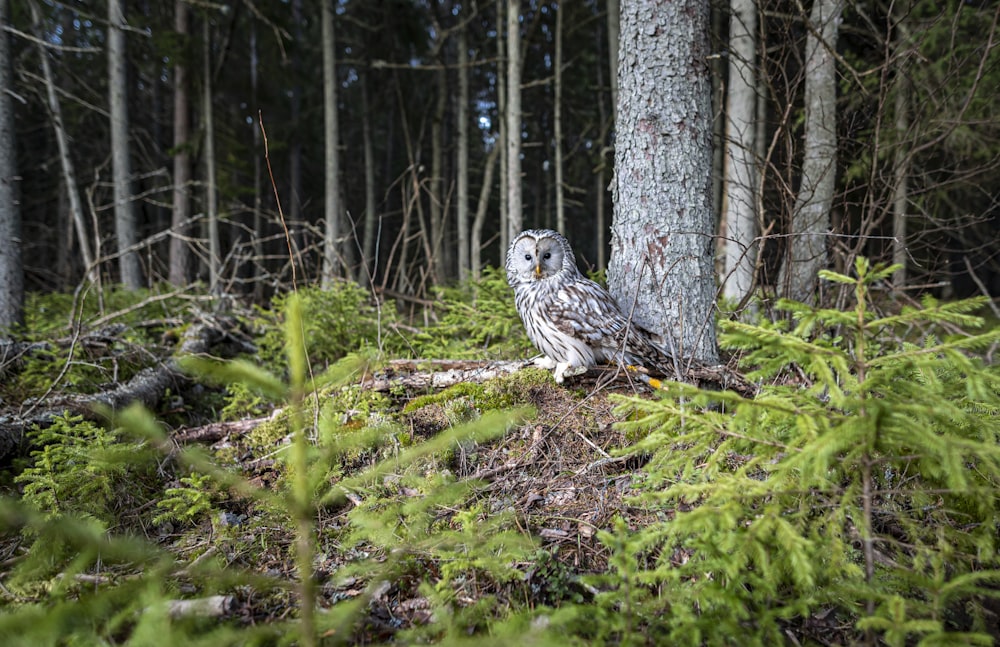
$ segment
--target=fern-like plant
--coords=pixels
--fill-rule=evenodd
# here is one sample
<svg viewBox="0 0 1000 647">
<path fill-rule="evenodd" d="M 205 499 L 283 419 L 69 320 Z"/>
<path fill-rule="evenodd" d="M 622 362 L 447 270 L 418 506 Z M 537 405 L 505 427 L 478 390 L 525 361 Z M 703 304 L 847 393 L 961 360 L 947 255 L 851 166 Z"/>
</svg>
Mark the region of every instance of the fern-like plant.
<svg viewBox="0 0 1000 647">
<path fill-rule="evenodd" d="M 848 627 L 841 641 L 877 640 L 892 644 L 988 643 L 996 620 L 984 601 L 995 597 L 1000 575 L 997 547 L 1000 501 L 1000 376 L 974 355 L 1000 340 L 1000 329 L 973 335 L 961 331 L 983 325 L 973 313 L 983 300 L 942 303 L 926 298 L 921 307 L 904 307 L 898 314 L 882 315 L 872 306 L 870 286 L 891 276 L 895 267 L 873 267 L 859 258 L 853 277 L 824 271 L 823 279 L 854 287 L 854 308 L 842 312 L 783 300 L 777 306 L 793 315 L 794 328 L 724 322 L 724 345 L 744 351 L 763 387 L 756 400 L 669 383 L 661 399 L 621 398 L 621 408 L 630 418 L 621 425 L 645 436 L 634 449 L 652 454 L 634 502 L 665 519 L 644 528 L 601 536 L 628 570 L 596 578 L 617 593 L 603 602 L 631 615 L 631 628 L 657 632 L 674 644 L 780 644 L 791 626 L 804 633 Z"/>
</svg>

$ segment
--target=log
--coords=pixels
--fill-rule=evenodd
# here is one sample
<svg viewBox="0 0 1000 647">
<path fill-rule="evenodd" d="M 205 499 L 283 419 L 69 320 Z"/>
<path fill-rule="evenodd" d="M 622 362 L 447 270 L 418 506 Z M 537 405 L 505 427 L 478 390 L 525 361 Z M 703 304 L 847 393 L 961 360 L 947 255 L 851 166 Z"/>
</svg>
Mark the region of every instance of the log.
<svg viewBox="0 0 1000 647">
<path fill-rule="evenodd" d="M 26 449 L 25 437 L 27 432 L 35 427 L 44 428 L 53 424 L 54 420 L 66 414 L 80 415 L 87 419 L 98 419 L 94 409 L 101 405 L 117 410 L 137 401 L 148 407 L 153 407 L 162 399 L 168 388 L 175 390 L 189 379 L 179 368 L 178 360 L 186 356 L 205 353 L 222 342 L 232 340 L 228 329 L 232 324 L 213 320 L 200 322 L 192 325 L 186 330 L 172 357 L 159 365 L 143 369 L 129 380 L 101 393 L 81 395 L 68 395 L 62 394 L 25 403 L 20 412 L 0 414 L 0 461 Z"/>
</svg>

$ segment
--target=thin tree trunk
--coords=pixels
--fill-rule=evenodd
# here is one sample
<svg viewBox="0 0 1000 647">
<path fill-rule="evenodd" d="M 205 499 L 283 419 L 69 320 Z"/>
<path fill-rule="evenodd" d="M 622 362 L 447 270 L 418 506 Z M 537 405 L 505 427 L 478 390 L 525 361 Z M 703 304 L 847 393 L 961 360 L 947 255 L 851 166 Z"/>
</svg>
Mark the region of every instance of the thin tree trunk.
<svg viewBox="0 0 1000 647">
<path fill-rule="evenodd" d="M 520 158 L 522 123 L 521 91 L 520 38 L 520 4 L 518 0 L 507 0 L 507 93 L 506 118 L 507 178 L 507 240 L 512 240 L 522 229 L 522 201 L 521 162 Z"/>
<path fill-rule="evenodd" d="M 262 211 L 263 201 L 262 133 L 258 122 L 255 118 L 251 124 L 254 157 L 253 178 L 253 209 L 250 234 L 253 258 L 251 260 L 252 269 L 251 278 L 253 285 L 252 292 L 255 302 L 262 302 L 264 295 L 264 255 L 262 238 L 265 224 Z M 251 110 L 256 109 L 259 104 L 259 55 L 256 22 L 251 24 L 250 43 Z"/>
<path fill-rule="evenodd" d="M 470 276 L 469 205 L 469 127 L 468 121 L 469 87 L 469 63 L 467 37 L 467 29 L 463 24 L 458 34 L 458 75 L 459 93 L 456 112 L 457 134 L 456 174 L 457 178 L 457 205 L 456 210 L 458 249 L 458 277 L 460 282 L 465 282 Z"/>
<path fill-rule="evenodd" d="M 754 0 L 731 0 L 730 7 L 728 82 L 725 117 L 725 146 L 726 154 L 724 163 L 726 236 L 724 246 L 723 296 L 738 302 L 753 288 L 753 276 L 757 251 L 754 240 L 757 234 L 755 212 L 757 177 L 754 157 L 756 92 L 756 67 L 755 63 L 757 8 Z"/>
<path fill-rule="evenodd" d="M 73 164 L 69 148 L 67 135 L 65 131 L 61 108 L 56 90 L 51 68 L 44 44 L 47 40 L 42 30 L 41 22 L 36 2 L 29 2 L 32 21 L 38 47 L 50 114 L 57 144 L 65 188 L 75 230 L 80 247 L 80 252 L 88 279 L 95 284 L 99 283 L 100 275 L 94 261 L 87 232 L 86 222 L 81 203 Z"/>
<path fill-rule="evenodd" d="M 188 242 L 191 227 L 186 224 L 190 216 L 190 186 L 191 180 L 189 83 L 188 74 L 183 55 L 179 55 L 174 68 L 173 153 L 173 200 L 171 216 L 172 235 L 169 244 L 169 259 L 168 280 L 172 285 L 181 286 L 186 284 L 189 276 L 190 250 Z M 187 0 L 175 0 L 175 30 L 182 43 L 186 43 L 189 32 L 189 10 Z"/>
<path fill-rule="evenodd" d="M 291 51 L 291 64 L 293 79 L 290 95 L 289 116 L 291 127 L 288 168 L 289 172 L 289 193 L 287 220 L 301 232 L 305 231 L 302 221 L 303 179 L 302 169 L 303 147 L 302 141 L 304 127 L 301 112 L 302 97 L 303 91 L 300 80 L 303 76 L 301 48 L 297 47 Z M 303 26 L 302 5 L 303 0 L 291 0 L 291 13 L 293 38 L 296 43 L 306 43 Z M 305 247 L 304 234 L 298 233 L 294 242 L 300 249 Z M 319 0 L 325 4 L 328 0 Z"/>
<path fill-rule="evenodd" d="M 220 288 L 220 266 L 221 252 L 217 206 L 217 187 L 214 139 L 214 115 L 212 103 L 212 93 L 211 36 L 210 22 L 206 16 L 203 20 L 203 78 L 202 114 L 204 133 L 205 193 L 206 224 L 209 244 L 208 265 L 210 291 L 214 293 Z"/>
<path fill-rule="evenodd" d="M 127 64 L 123 26 L 125 21 L 122 0 L 108 0 L 108 56 L 111 151 L 116 238 L 121 282 L 128 290 L 137 290 L 143 286 L 139 254 L 134 248 L 139 239 L 131 189 L 131 168 L 129 150 L 129 124 L 127 104 Z"/>
<path fill-rule="evenodd" d="M 893 276 L 893 284 L 897 289 L 905 287 L 907 280 L 907 241 L 908 177 L 910 173 L 910 156 L 907 148 L 904 144 L 909 128 L 909 109 L 910 91 L 905 64 L 907 59 L 903 57 L 896 61 L 896 88 L 894 105 L 895 117 L 894 123 L 895 137 L 893 201 L 893 230 L 892 253 L 893 264 L 900 266 Z M 897 54 L 903 51 L 908 45 L 909 35 L 905 20 L 905 3 L 899 3 L 896 7 L 897 18 L 896 31 L 896 44 Z"/>
<path fill-rule="evenodd" d="M 369 89 L 369 76 L 371 72 L 370 67 L 361 82 L 362 100 L 362 127 L 365 185 L 365 204 L 364 227 L 362 250 L 363 259 L 360 265 L 359 282 L 367 282 L 369 278 L 374 276 L 374 269 L 377 264 L 375 248 L 377 229 L 376 211 L 374 150 L 371 129 L 371 115 Z"/>
<path fill-rule="evenodd" d="M 322 0 L 321 22 L 322 30 L 325 152 L 324 175 L 325 209 L 325 228 L 322 282 L 324 287 L 328 287 L 339 274 L 341 261 L 339 243 L 341 233 L 340 220 L 341 210 L 339 180 L 339 137 L 335 30 L 334 25 L 334 12 L 329 0 Z"/>
<path fill-rule="evenodd" d="M 711 190 L 711 87 L 707 62 L 709 18 L 707 3 L 695 0 L 662 3 L 651 0 L 636 0 L 623 5 L 621 18 L 620 79 L 615 158 L 613 246 L 608 275 L 609 289 L 634 322 L 658 335 L 664 347 L 678 359 L 692 357 L 706 363 L 717 363 L 714 311 L 713 239 L 715 232 Z"/>
<path fill-rule="evenodd" d="M 443 282 L 445 275 L 445 266 L 443 250 L 444 226 L 444 182 L 443 178 L 444 158 L 443 129 L 447 99 L 447 77 L 443 55 L 435 74 L 435 84 L 437 91 L 431 129 L 431 176 L 428 183 L 429 203 L 429 232 L 431 256 L 429 266 L 432 272 L 431 282 L 437 284 Z M 437 42 L 439 51 L 444 51 L 444 42 Z"/>
<path fill-rule="evenodd" d="M 562 77 L 563 55 L 563 18 L 566 4 L 560 4 L 556 10 L 554 69 L 554 104 L 553 108 L 554 134 L 554 165 L 556 228 L 561 234 L 566 232 L 564 194 L 563 190 L 564 182 L 564 172 L 562 146 L 562 102 L 563 82 Z"/>
<path fill-rule="evenodd" d="M 505 40 L 503 36 L 505 20 L 505 0 L 496 0 L 497 42 L 497 113 L 498 117 L 497 132 L 497 144 L 500 150 L 499 155 L 500 168 L 499 215 L 499 233 L 500 245 L 498 266 L 502 266 L 510 239 L 508 235 L 509 227 L 509 211 L 507 186 L 508 182 L 507 149 L 507 79 L 505 71 Z"/>
<path fill-rule="evenodd" d="M 13 113 L 10 96 L 6 91 L 0 90 L 0 336 L 12 327 L 23 323 L 24 287 L 24 276 L 21 250 L 22 240 L 21 218 L 18 181 L 17 154 Z M 0 88 L 12 88 L 12 61 L 10 51 L 10 35 L 1 28 L 9 22 L 8 0 L 0 0 Z"/>
<path fill-rule="evenodd" d="M 834 54 L 844 0 L 815 0 L 810 15 L 805 57 L 805 134 L 801 183 L 793 209 L 791 229 L 785 261 L 781 269 L 780 284 L 785 297 L 805 302 L 814 296 L 819 271 L 828 265 L 827 237 L 831 226 L 831 214 L 836 174 L 836 71 Z"/>
<path fill-rule="evenodd" d="M 482 245 L 482 229 L 485 222 L 488 206 L 489 198 L 492 188 L 498 158 L 503 146 L 498 143 L 487 156 L 477 208 L 471 231 L 471 264 L 472 276 L 474 280 L 479 280 L 482 267 L 481 255 Z M 503 195 L 502 189 L 499 194 Z"/>
</svg>

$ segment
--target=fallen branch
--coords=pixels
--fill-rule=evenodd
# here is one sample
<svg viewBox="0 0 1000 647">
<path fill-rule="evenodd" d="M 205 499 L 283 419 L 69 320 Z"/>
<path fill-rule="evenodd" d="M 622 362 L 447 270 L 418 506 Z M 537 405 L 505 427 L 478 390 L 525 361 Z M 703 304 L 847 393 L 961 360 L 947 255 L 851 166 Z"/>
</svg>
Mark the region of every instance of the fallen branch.
<svg viewBox="0 0 1000 647">
<path fill-rule="evenodd" d="M 141 370 L 129 380 L 101 393 L 81 395 L 57 395 L 26 403 L 21 412 L 0 414 L 0 460 L 22 449 L 26 432 L 35 427 L 44 428 L 53 424 L 54 420 L 66 414 L 80 415 L 87 419 L 97 419 L 95 410 L 103 405 L 113 410 L 118 410 L 133 402 L 139 402 L 148 407 L 153 407 L 161 400 L 168 389 L 176 390 L 188 379 L 179 367 L 178 360 L 186 356 L 206 353 L 215 346 L 234 340 L 229 330 L 233 323 L 211 320 L 193 324 L 185 332 L 179 345 L 170 359 L 158 365 Z"/>
</svg>

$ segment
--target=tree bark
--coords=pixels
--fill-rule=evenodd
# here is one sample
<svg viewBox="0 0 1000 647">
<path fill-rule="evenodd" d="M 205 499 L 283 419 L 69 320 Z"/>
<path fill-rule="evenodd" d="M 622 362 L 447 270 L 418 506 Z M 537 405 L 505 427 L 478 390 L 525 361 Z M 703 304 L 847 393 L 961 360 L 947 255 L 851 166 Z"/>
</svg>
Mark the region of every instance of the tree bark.
<svg viewBox="0 0 1000 647">
<path fill-rule="evenodd" d="M 9 34 L 1 28 L 9 22 L 8 0 L 0 0 L 0 89 L 0 170 L 0 336 L 12 327 L 23 323 L 24 287 L 24 276 L 21 250 L 22 236 L 19 192 L 19 181 L 12 102 L 6 89 L 12 87 L 12 64 Z"/>
<path fill-rule="evenodd" d="M 321 20 L 322 25 L 324 120 L 325 144 L 324 182 L 325 202 L 325 229 L 322 280 L 324 287 L 329 286 L 340 272 L 340 215 L 341 211 L 339 179 L 339 137 L 337 85 L 334 18 L 330 0 L 321 0 L 322 4 Z"/>
<path fill-rule="evenodd" d="M 499 181 L 499 216 L 498 221 L 500 245 L 498 266 L 503 266 L 505 256 L 510 239 L 508 235 L 509 227 L 508 193 L 507 138 L 507 79 L 505 71 L 506 53 L 505 40 L 503 36 L 505 20 L 505 0 L 496 0 L 497 58 L 497 145 L 499 149 L 500 176 Z"/>
<path fill-rule="evenodd" d="M 464 24 L 458 31 L 458 80 L 459 90 L 456 109 L 457 133 L 456 173 L 457 177 L 456 196 L 457 201 L 456 212 L 458 247 L 458 277 L 460 282 L 465 282 L 470 276 L 469 206 L 469 113 L 468 109 L 470 92 L 469 87 L 469 63 L 467 33 L 467 28 Z"/>
<path fill-rule="evenodd" d="M 184 53 L 178 53 L 174 69 L 173 121 L 173 200 L 171 216 L 172 233 L 169 244 L 169 260 L 168 281 L 175 286 L 185 286 L 189 280 L 190 250 L 188 240 L 191 227 L 187 224 L 190 217 L 190 194 L 191 172 L 190 147 L 190 93 L 188 73 Z M 180 41 L 186 45 L 189 33 L 189 9 L 186 0 L 175 0 L 175 29 Z"/>
<path fill-rule="evenodd" d="M 88 279 L 93 283 L 98 284 L 100 278 L 91 249 L 74 168 L 64 124 L 62 113 L 48 56 L 44 45 L 45 39 L 37 6 L 34 1 L 29 4 L 45 85 L 48 106 L 59 153 L 59 158 L 67 197 L 74 227 L 80 248 L 80 253 Z"/>
<path fill-rule="evenodd" d="M 738 302 L 753 288 L 754 269 L 757 252 L 755 240 L 757 234 L 756 203 L 757 172 L 754 158 L 756 91 L 756 67 L 755 63 L 757 8 L 754 0 L 731 0 L 730 9 L 728 79 L 725 118 L 725 147 L 726 155 L 724 164 L 726 237 L 724 243 L 723 296 Z"/>
<path fill-rule="evenodd" d="M 802 178 L 793 210 L 790 235 L 779 281 L 784 296 L 799 301 L 807 301 L 814 295 L 819 271 L 828 265 L 827 237 L 831 226 L 831 214 L 836 174 L 836 72 L 834 55 L 843 0 L 814 0 L 809 22 L 805 56 L 805 131 Z"/>
<path fill-rule="evenodd" d="M 214 114 L 212 102 L 213 90 L 211 56 L 211 29 L 210 22 L 206 16 L 203 20 L 203 77 L 202 114 L 204 133 L 205 193 L 205 208 L 207 233 L 209 244 L 208 265 L 210 290 L 215 294 L 220 288 L 220 273 L 221 251 L 217 205 L 217 187 L 214 133 Z"/>
<path fill-rule="evenodd" d="M 507 241 L 512 240 L 523 228 L 522 223 L 521 146 L 522 116 L 521 99 L 520 30 L 520 4 L 518 0 L 507 0 L 507 40 L 506 44 L 507 60 L 506 151 L 507 161 Z M 501 255 L 506 254 L 506 249 L 501 249 Z"/>
<path fill-rule="evenodd" d="M 374 269 L 377 263 L 375 248 L 378 225 L 376 217 L 375 179 L 374 149 L 371 128 L 369 77 L 371 71 L 370 66 L 365 76 L 361 81 L 362 103 L 362 128 L 365 188 L 365 205 L 364 228 L 362 250 L 362 258 L 359 274 L 359 282 L 365 282 L 374 276 Z"/>
<path fill-rule="evenodd" d="M 715 290 L 713 266 L 714 221 L 711 192 L 711 136 L 712 118 L 709 69 L 707 64 L 709 16 L 707 3 L 695 0 L 661 3 L 650 0 L 636 0 L 622 5 L 619 62 L 619 95 L 616 137 L 612 252 L 608 278 L 610 291 L 635 322 L 661 337 L 660 343 L 677 358 L 694 358 L 708 364 L 718 362 L 713 314 Z"/>
<path fill-rule="evenodd" d="M 563 86 L 562 74 L 563 58 L 563 20 L 566 4 L 560 4 L 556 10 L 554 69 L 553 125 L 554 133 L 554 166 L 556 229 L 562 233 L 566 232 L 564 194 L 563 190 L 564 180 L 564 174 L 562 144 L 562 113 L 561 109 Z"/>
<path fill-rule="evenodd" d="M 471 228 L 471 268 L 473 280 L 479 280 L 482 267 L 481 255 L 482 245 L 482 230 L 485 220 L 496 167 L 499 154 L 503 147 L 498 143 L 488 155 L 486 161 L 476 214 Z"/>
<path fill-rule="evenodd" d="M 139 254 L 134 248 L 139 239 L 131 188 L 131 169 L 129 149 L 129 129 L 127 83 L 127 66 L 125 36 L 122 28 L 125 22 L 122 0 L 108 0 L 108 54 L 110 127 L 115 225 L 121 283 L 129 290 L 137 290 L 143 285 Z"/>
<path fill-rule="evenodd" d="M 892 263 L 900 266 L 893 275 L 893 284 L 897 289 L 905 287 L 907 280 L 907 212 L 909 197 L 910 154 L 909 147 L 904 145 L 909 129 L 909 111 L 910 93 L 909 82 L 906 69 L 908 57 L 904 56 L 897 59 L 895 72 L 896 76 L 894 107 L 895 116 L 894 123 L 895 136 L 893 202 L 893 226 Z M 896 54 L 901 54 L 908 47 L 909 31 L 905 22 L 909 7 L 904 3 L 895 4 L 896 15 Z"/>
<path fill-rule="evenodd" d="M 438 69 L 434 72 L 436 92 L 435 103 L 431 127 L 431 174 L 427 183 L 429 191 L 429 226 L 431 283 L 440 284 L 445 278 L 445 262 L 443 244 L 445 227 L 444 168 L 444 122 L 448 96 L 447 77 L 445 66 L 443 36 L 439 35 L 442 40 L 438 41 L 437 47 L 441 53 L 438 62 Z"/>
</svg>

